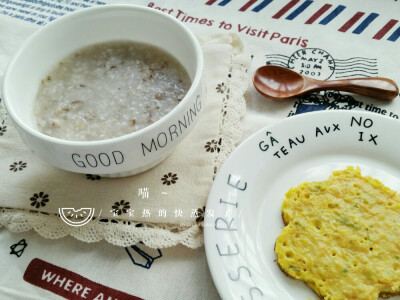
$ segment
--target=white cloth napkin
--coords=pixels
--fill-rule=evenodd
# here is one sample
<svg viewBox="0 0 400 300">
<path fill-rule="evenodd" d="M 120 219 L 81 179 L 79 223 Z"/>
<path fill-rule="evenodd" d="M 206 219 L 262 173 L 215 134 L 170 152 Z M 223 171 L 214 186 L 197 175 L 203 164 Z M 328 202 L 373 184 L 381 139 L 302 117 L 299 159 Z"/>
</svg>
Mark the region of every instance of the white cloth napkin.
<svg viewBox="0 0 400 300">
<path fill-rule="evenodd" d="M 245 102 L 243 96 L 248 84 L 246 71 L 249 63 L 240 40 L 234 33 L 199 37 L 205 59 L 205 73 L 207 92 L 204 110 L 198 123 L 190 134 L 163 163 L 148 171 L 131 177 L 113 179 L 103 178 L 94 174 L 76 174 L 57 169 L 41 161 L 29 152 L 21 141 L 3 107 L 0 112 L 0 225 L 17 232 L 33 229 L 43 236 L 49 238 L 58 238 L 69 235 L 86 242 L 92 242 L 104 239 L 113 244 L 123 246 L 131 245 L 141 241 L 152 247 L 166 247 L 181 244 L 194 248 L 202 245 L 202 222 L 205 214 L 214 212 L 205 210 L 206 200 L 216 171 L 241 138 L 240 120 L 245 110 Z M 4 71 L 4 63 L 27 36 L 17 34 L 23 31 L 24 24 L 18 24 L 15 28 L 12 20 L 0 18 L 1 26 L 9 27 L 14 34 L 13 43 L 6 49 L 0 50 L 1 75 Z M 67 216 L 82 214 L 82 218 L 93 216 L 89 222 L 82 226 L 70 226 L 59 215 Z M 3 39 L 9 39 L 8 35 L 0 37 L 0 44 L 8 46 Z M 70 209 L 86 208 L 78 213 Z"/>
</svg>

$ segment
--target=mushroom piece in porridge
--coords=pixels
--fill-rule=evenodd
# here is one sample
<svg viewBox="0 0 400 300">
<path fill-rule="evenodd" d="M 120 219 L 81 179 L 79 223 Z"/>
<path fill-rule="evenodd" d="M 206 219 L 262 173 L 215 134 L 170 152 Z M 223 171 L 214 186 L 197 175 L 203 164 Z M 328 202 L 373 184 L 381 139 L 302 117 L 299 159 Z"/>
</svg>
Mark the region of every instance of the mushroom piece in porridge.
<svg viewBox="0 0 400 300">
<path fill-rule="evenodd" d="M 147 44 L 125 41 L 94 44 L 71 55 L 61 62 L 42 80 L 36 97 L 34 110 L 38 129 L 47 135 L 66 140 L 83 141 L 103 140 L 128 134 L 145 127 L 160 119 L 174 108 L 183 98 L 189 89 L 191 82 L 188 74 L 182 65 L 172 56 L 163 50 Z"/>
</svg>

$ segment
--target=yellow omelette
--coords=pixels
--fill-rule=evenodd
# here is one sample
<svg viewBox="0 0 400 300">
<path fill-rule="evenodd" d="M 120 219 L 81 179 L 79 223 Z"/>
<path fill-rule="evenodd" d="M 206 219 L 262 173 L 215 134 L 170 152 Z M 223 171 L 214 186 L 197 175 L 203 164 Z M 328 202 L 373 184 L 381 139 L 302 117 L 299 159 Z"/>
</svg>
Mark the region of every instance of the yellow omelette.
<svg viewBox="0 0 400 300">
<path fill-rule="evenodd" d="M 347 169 L 333 172 L 328 180 L 320 182 L 306 182 L 288 191 L 282 206 L 282 215 L 285 225 L 274 246 L 278 263 L 283 272 L 292 277 L 303 281 L 323 299 L 330 300 L 358 299 L 363 300 L 377 299 L 380 295 L 385 298 L 400 293 L 400 195 L 382 184 L 381 182 L 368 176 L 362 176 L 359 168 L 348 167 Z"/>
</svg>

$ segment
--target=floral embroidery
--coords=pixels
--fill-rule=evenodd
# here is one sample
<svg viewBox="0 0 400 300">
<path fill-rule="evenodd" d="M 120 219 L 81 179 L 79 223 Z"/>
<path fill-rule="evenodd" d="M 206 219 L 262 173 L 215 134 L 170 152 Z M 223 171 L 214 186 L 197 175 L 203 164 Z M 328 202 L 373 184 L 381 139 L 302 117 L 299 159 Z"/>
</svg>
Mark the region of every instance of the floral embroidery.
<svg viewBox="0 0 400 300">
<path fill-rule="evenodd" d="M 205 205 L 203 208 L 199 208 L 198 207 L 197 212 L 196 216 L 197 214 L 196 222 L 198 222 L 199 223 L 204 221 L 205 207 Z"/>
<path fill-rule="evenodd" d="M 205 148 L 207 152 L 212 152 L 210 153 L 216 152 L 220 153 L 220 146 L 222 141 L 221 137 L 218 141 L 213 139 L 210 141 L 208 141 L 204 147 Z"/>
<path fill-rule="evenodd" d="M 86 174 L 86 179 L 94 181 L 95 180 L 100 180 L 101 178 L 101 176 L 97 175 L 90 174 Z"/>
<path fill-rule="evenodd" d="M 1 136 L 5 135 L 3 134 L 6 133 L 7 129 L 7 126 L 0 126 L 0 136 Z"/>
<path fill-rule="evenodd" d="M 37 208 L 44 207 L 49 200 L 49 196 L 48 194 L 44 194 L 44 192 L 39 192 L 41 193 L 36 193 L 30 198 L 31 204 L 31 206 L 35 206 Z"/>
<path fill-rule="evenodd" d="M 27 163 L 20 161 L 18 162 L 14 162 L 14 163 L 10 165 L 10 171 L 17 172 L 17 171 L 21 171 L 25 168 L 27 167 Z"/>
<path fill-rule="evenodd" d="M 224 83 L 221 83 L 217 85 L 216 90 L 218 93 L 224 93 L 226 91 L 226 87 Z"/>
<path fill-rule="evenodd" d="M 163 183 L 163 184 L 172 185 L 170 184 L 175 184 L 178 179 L 177 174 L 174 174 L 170 172 L 169 173 L 164 175 L 161 179 Z"/>
<path fill-rule="evenodd" d="M 120 202 L 114 202 L 116 203 L 112 206 L 112 210 L 115 214 L 120 215 L 123 213 L 127 213 L 128 209 L 130 208 L 130 204 L 129 202 L 125 202 L 125 200 L 121 200 Z"/>
</svg>

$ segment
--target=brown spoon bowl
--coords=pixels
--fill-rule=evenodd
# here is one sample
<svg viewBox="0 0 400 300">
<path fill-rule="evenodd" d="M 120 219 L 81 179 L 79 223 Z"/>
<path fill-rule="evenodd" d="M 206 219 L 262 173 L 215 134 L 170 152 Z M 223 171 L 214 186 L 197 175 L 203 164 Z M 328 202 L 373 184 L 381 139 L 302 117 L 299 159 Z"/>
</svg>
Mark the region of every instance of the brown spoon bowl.
<svg viewBox="0 0 400 300">
<path fill-rule="evenodd" d="M 378 77 L 358 78 L 345 79 L 341 80 L 332 80 L 328 81 L 318 80 L 302 75 L 290 69 L 278 66 L 268 65 L 258 68 L 255 72 L 253 78 L 253 83 L 258 92 L 264 96 L 274 100 L 283 100 L 288 99 L 305 94 L 318 91 L 328 90 L 345 91 L 383 100 L 391 100 L 398 96 L 399 90 L 395 82 L 391 79 Z"/>
</svg>

